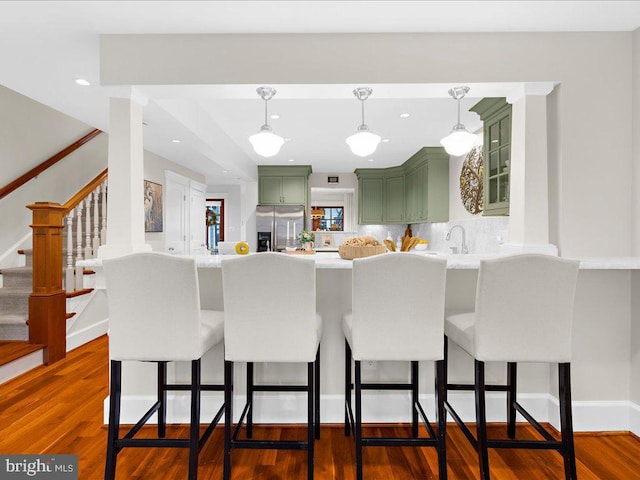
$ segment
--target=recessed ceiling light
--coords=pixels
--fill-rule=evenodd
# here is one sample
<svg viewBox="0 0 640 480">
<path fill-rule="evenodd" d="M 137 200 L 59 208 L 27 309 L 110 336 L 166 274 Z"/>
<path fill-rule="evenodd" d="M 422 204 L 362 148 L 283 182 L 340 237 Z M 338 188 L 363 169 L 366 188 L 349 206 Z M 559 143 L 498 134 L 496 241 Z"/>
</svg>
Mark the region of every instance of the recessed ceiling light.
<svg viewBox="0 0 640 480">
<path fill-rule="evenodd" d="M 410 115 L 410 113 L 403 113 L 399 115 L 401 118 L 408 118 Z"/>
<path fill-rule="evenodd" d="M 284 141 L 287 142 L 291 141 L 291 139 L 289 138 L 284 138 Z"/>
<path fill-rule="evenodd" d="M 177 139 L 173 139 L 172 142 L 173 143 L 177 143 L 175 144 L 181 143 L 181 140 Z"/>
<path fill-rule="evenodd" d="M 76 80 L 75 78 L 75 83 L 82 86 L 89 86 L 91 85 L 90 82 L 85 79 L 81 78 L 77 78 Z"/>
<path fill-rule="evenodd" d="M 370 162 L 374 162 L 374 160 L 375 159 L 371 158 L 367 160 Z"/>
<path fill-rule="evenodd" d="M 294 162 L 296 160 L 292 159 L 287 160 L 290 162 Z"/>
<path fill-rule="evenodd" d="M 386 143 L 390 142 L 390 139 L 386 138 L 382 140 L 382 143 Z"/>
<path fill-rule="evenodd" d="M 270 115 L 270 118 L 273 119 L 279 119 L 280 117 L 281 116 L 277 114 L 274 114 Z"/>
<path fill-rule="evenodd" d="M 222 173 L 226 173 L 224 174 L 228 173 L 228 170 L 223 170 Z"/>
</svg>

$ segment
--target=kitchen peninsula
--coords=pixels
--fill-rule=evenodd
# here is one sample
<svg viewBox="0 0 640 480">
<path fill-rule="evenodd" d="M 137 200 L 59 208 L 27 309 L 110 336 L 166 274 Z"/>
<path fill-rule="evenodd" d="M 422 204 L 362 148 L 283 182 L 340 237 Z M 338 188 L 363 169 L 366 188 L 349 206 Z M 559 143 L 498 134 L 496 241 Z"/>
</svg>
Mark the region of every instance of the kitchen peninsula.
<svg viewBox="0 0 640 480">
<path fill-rule="evenodd" d="M 637 427 L 640 417 L 629 400 L 632 348 L 629 339 L 635 329 L 638 312 L 628 310 L 633 298 L 640 298 L 640 257 L 626 258 L 582 258 L 577 290 L 573 342 L 574 358 L 572 363 L 574 419 L 576 431 L 632 430 Z M 321 391 L 322 397 L 322 422 L 337 423 L 343 421 L 343 377 L 344 341 L 341 324 L 342 314 L 351 309 L 351 275 L 352 261 L 340 259 L 336 253 L 323 252 L 314 255 L 317 265 L 317 309 L 323 318 Z M 518 387 L 523 404 L 537 417 L 557 426 L 557 380 L 554 370 L 545 364 L 523 364 L 520 371 Z M 448 312 L 471 311 L 474 307 L 479 259 L 493 255 L 449 255 L 448 260 L 446 307 Z M 124 378 L 123 421 L 131 421 L 147 408 L 155 390 L 153 366 L 133 365 Z M 256 406 L 256 421 L 271 423 L 304 422 L 304 396 L 267 394 Z M 405 393 L 367 392 L 372 398 L 365 403 L 364 419 L 374 422 L 395 422 L 408 420 L 409 400 Z M 197 258 L 202 308 L 223 310 L 220 256 L 202 256 Z M 256 367 L 257 381 L 274 381 L 285 376 L 287 380 L 304 380 L 304 367 L 295 365 L 265 364 Z M 398 362 L 383 362 L 362 373 L 368 381 L 387 381 L 407 378 L 408 366 Z M 450 348 L 450 381 L 463 382 L 472 380 L 473 362 L 460 349 Z M 206 380 L 221 381 L 223 373 L 214 367 L 221 364 L 222 348 L 211 352 L 203 361 L 203 374 Z M 428 415 L 433 409 L 433 372 L 426 364 L 421 370 L 421 385 L 428 386 L 421 393 Z M 487 397 L 489 421 L 504 421 L 504 395 L 495 393 Z M 464 419 L 473 419 L 474 405 L 472 396 L 464 392 L 450 395 Z M 185 395 L 172 408 L 169 421 L 185 421 L 188 410 L 188 399 Z M 489 364 L 486 373 L 489 382 L 505 380 L 506 367 L 501 364 Z M 188 364 L 176 364 L 169 369 L 169 376 L 179 380 L 188 378 Z M 209 415 L 218 401 L 217 393 L 209 393 L 215 400 L 203 399 L 204 415 Z M 244 370 L 240 365 L 236 377 L 236 390 L 244 393 Z M 84 261 L 101 277 L 100 260 Z M 380 282 L 402 282 L 403 278 L 381 278 Z M 398 412 L 407 412 L 406 416 L 398 416 Z"/>
</svg>

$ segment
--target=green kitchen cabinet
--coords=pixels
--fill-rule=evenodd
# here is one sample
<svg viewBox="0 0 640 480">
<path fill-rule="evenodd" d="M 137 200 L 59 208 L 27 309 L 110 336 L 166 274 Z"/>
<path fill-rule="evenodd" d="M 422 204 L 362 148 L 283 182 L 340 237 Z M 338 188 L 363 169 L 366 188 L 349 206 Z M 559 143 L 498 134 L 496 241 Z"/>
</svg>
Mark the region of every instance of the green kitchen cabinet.
<svg viewBox="0 0 640 480">
<path fill-rule="evenodd" d="M 355 172 L 359 180 L 359 224 L 394 224 L 436 222 L 448 221 L 449 205 L 449 157 L 442 147 L 423 147 L 400 166 L 380 169 L 357 169 Z"/>
<path fill-rule="evenodd" d="M 362 176 L 359 176 L 358 186 L 359 224 L 383 224 L 384 206 L 383 201 L 384 183 L 385 179 L 376 172 L 367 176 L 367 172 L 363 172 Z"/>
<path fill-rule="evenodd" d="M 401 171 L 394 174 L 390 174 L 385 179 L 384 212 L 383 221 L 388 224 L 405 222 L 405 178 L 403 172 Z"/>
<path fill-rule="evenodd" d="M 307 205 L 308 177 L 311 172 L 311 166 L 258 166 L 259 178 L 259 204 L 264 205 Z"/>
<path fill-rule="evenodd" d="M 479 115 L 484 124 L 484 137 L 483 154 L 484 160 L 483 173 L 484 208 L 483 215 L 509 215 L 510 162 L 511 140 L 511 104 L 507 103 L 505 98 L 485 98 L 469 109 Z"/>
</svg>

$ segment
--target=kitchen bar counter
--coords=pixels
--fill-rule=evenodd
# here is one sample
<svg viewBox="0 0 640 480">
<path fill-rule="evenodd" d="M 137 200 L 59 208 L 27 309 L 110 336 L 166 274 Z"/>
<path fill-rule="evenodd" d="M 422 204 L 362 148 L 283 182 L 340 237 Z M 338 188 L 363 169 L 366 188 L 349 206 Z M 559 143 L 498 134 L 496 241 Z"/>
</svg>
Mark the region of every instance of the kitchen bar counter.
<svg viewBox="0 0 640 480">
<path fill-rule="evenodd" d="M 640 270 L 640 257 L 586 257 L 580 259 L 580 269 L 587 270 Z M 435 256 L 447 259 L 447 269 L 477 269 L 481 259 L 498 257 L 498 254 L 482 254 L 450 255 L 439 253 L 433 253 L 411 252 L 420 255 Z M 317 268 L 324 269 L 352 269 L 352 260 L 345 260 L 340 258 L 337 252 L 319 252 L 314 255 L 304 255 L 304 258 L 315 258 Z M 207 268 L 220 268 L 220 260 L 226 256 L 214 255 L 195 256 L 198 267 Z M 101 267 L 101 260 L 94 259 L 85 261 L 81 264 L 88 268 Z"/>
<path fill-rule="evenodd" d="M 576 294 L 572 371 L 575 430 L 625 430 L 640 434 L 640 407 L 630 402 L 640 344 L 640 266 L 640 258 L 582 258 Z M 351 309 L 352 261 L 340 259 L 336 252 L 321 252 L 303 257 L 317 261 L 317 310 L 323 318 L 321 390 L 323 422 L 341 422 L 343 418 L 344 340 L 341 325 L 343 313 Z M 522 364 L 519 368 L 518 389 L 523 403 L 537 418 L 557 425 L 557 376 L 554 369 L 545 364 Z M 446 309 L 450 314 L 474 309 L 479 260 L 497 255 L 444 255 L 448 262 Z M 124 373 L 123 421 L 135 421 L 149 406 L 155 387 L 153 366 L 133 364 Z M 304 421 L 306 409 L 303 396 L 267 394 L 256 405 L 256 420 L 276 423 Z M 405 393 L 367 391 L 363 406 L 365 421 L 382 422 L 406 421 L 408 417 L 398 413 L 411 410 Z M 201 308 L 223 310 L 221 256 L 197 256 Z M 265 364 L 256 367 L 257 381 L 267 382 L 304 379 L 305 369 L 297 365 Z M 372 369 L 362 373 L 367 381 L 407 380 L 408 367 L 400 362 L 380 362 Z M 455 346 L 450 349 L 450 379 L 452 383 L 462 383 L 473 379 L 473 361 Z M 222 348 L 211 351 L 203 361 L 203 374 L 207 381 L 222 381 Z M 421 362 L 421 395 L 429 414 L 433 408 L 433 365 L 428 362 Z M 455 392 L 450 395 L 464 419 L 474 420 L 474 407 L 472 395 Z M 489 421 L 504 421 L 504 395 L 493 391 L 488 397 Z M 95 288 L 98 299 L 105 294 L 100 260 L 88 260 L 81 263 L 96 271 Z M 502 363 L 487 364 L 487 382 L 504 382 L 506 368 Z M 168 370 L 171 380 L 180 381 L 189 378 L 189 364 L 177 363 Z M 172 421 L 188 421 L 188 398 L 181 399 L 171 414 Z M 244 367 L 238 365 L 235 388 L 241 401 L 244 390 Z M 403 278 L 380 278 L 385 282 L 402 282 Z M 205 409 L 216 402 L 202 401 Z M 101 319 L 108 316 L 104 308 Z M 287 405 L 285 412 L 278 406 Z"/>
</svg>

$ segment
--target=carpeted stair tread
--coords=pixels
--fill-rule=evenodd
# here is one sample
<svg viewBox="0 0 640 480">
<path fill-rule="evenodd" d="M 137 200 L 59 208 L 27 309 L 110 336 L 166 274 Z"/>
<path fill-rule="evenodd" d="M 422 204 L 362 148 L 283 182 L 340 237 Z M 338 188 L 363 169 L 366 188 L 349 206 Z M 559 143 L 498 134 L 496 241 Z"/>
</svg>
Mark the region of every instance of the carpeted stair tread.
<svg viewBox="0 0 640 480">
<path fill-rule="evenodd" d="M 26 288 L 22 287 L 5 287 L 0 289 L 0 314 L 28 315 L 29 296 L 31 295 L 32 291 L 31 287 Z M 6 338 L 2 338 L 0 335 L 0 339 L 8 339 Z"/>
<path fill-rule="evenodd" d="M 23 267 L 2 268 L 2 272 L 3 277 L 3 286 L 8 288 L 13 287 L 31 287 L 32 281 L 33 267 L 29 266 Z"/>
<path fill-rule="evenodd" d="M 4 314 L 0 314 L 0 340 L 18 340 L 27 341 L 29 337 L 29 333 L 27 323 L 28 315 Z"/>
<path fill-rule="evenodd" d="M 13 324 L 20 325 L 26 325 L 28 319 L 28 315 L 8 314 L 0 314 L 0 324 L 5 325 L 9 325 Z"/>
</svg>

